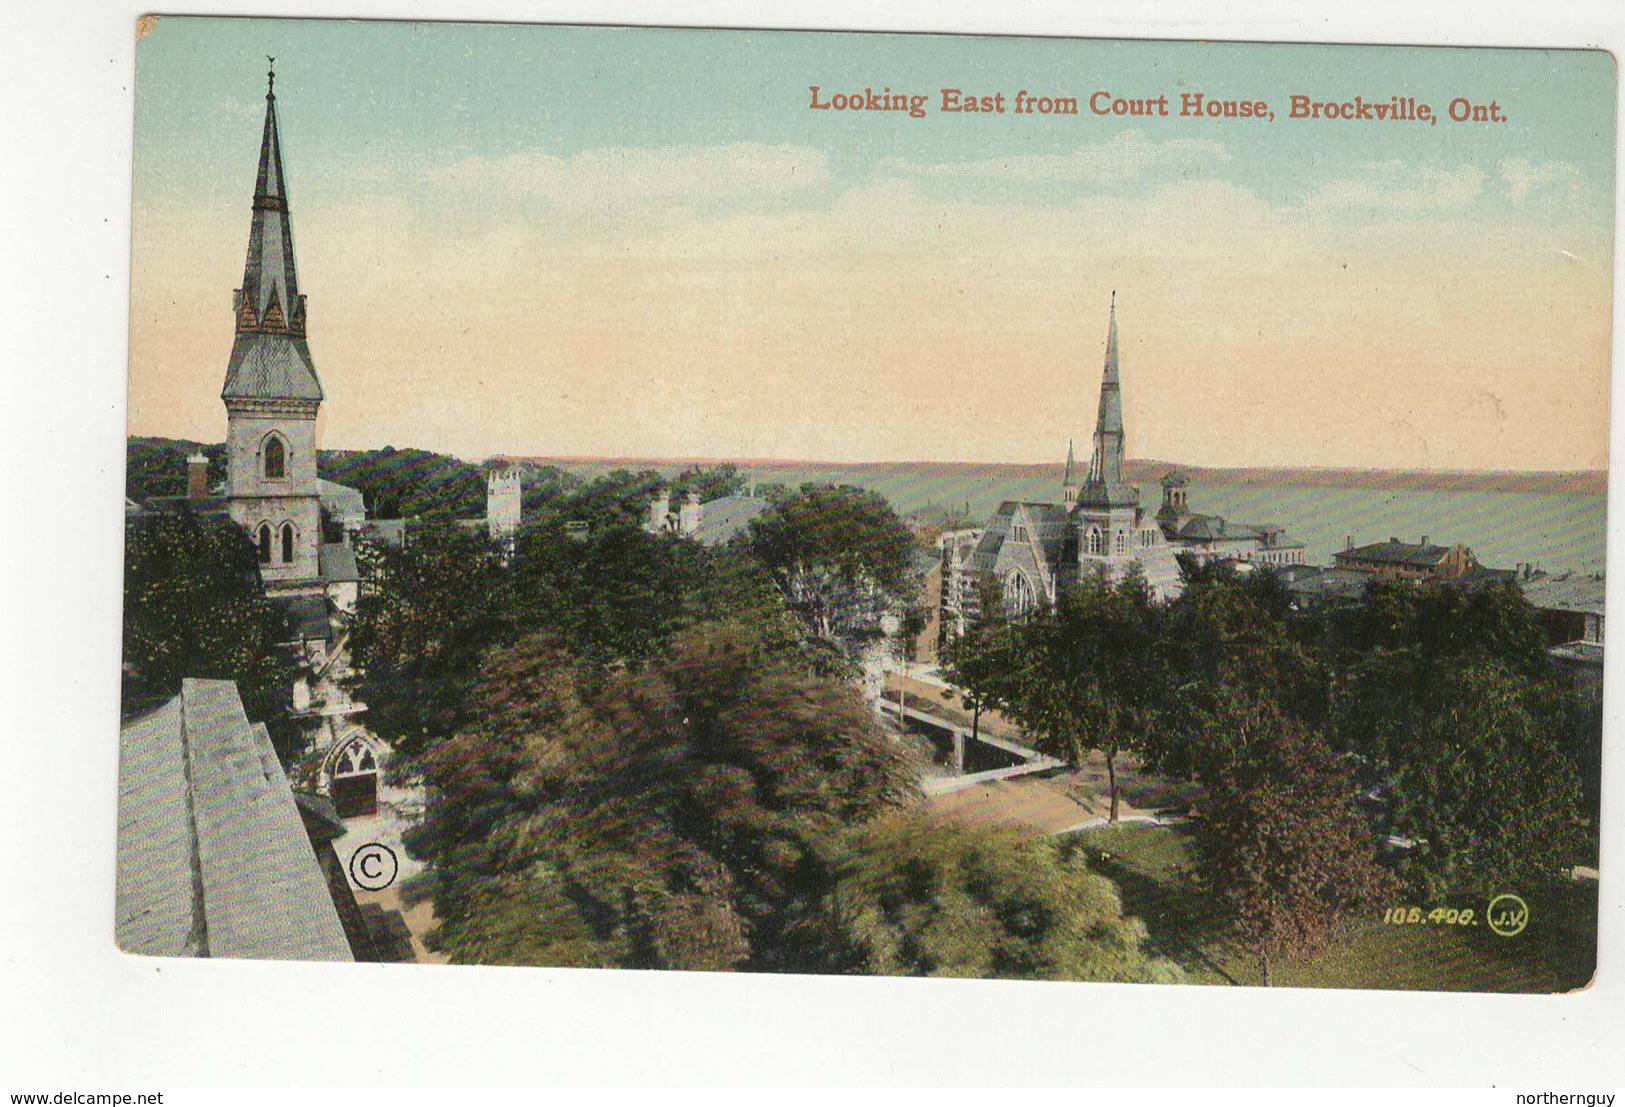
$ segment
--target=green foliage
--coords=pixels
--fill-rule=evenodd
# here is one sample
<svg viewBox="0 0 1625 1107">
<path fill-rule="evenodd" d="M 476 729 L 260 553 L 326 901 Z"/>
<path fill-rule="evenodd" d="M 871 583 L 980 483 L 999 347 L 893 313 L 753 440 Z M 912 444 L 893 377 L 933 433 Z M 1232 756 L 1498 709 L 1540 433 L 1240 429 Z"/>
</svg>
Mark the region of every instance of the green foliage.
<svg viewBox="0 0 1625 1107">
<path fill-rule="evenodd" d="M 1401 871 L 1423 892 L 1549 880 L 1574 863 L 1580 847 L 1581 791 L 1578 761 L 1589 721 L 1573 692 L 1545 656 L 1541 633 L 1531 608 L 1515 585 L 1495 585 L 1473 592 L 1452 588 L 1390 584 L 1374 587 L 1359 608 L 1332 616 L 1326 635 L 1340 670 L 1329 726 L 1336 741 L 1367 760 L 1370 778 L 1388 798 L 1389 831 L 1421 843 L 1401 857 Z"/>
<path fill-rule="evenodd" d="M 485 511 L 485 478 L 479 467 L 448 456 L 417 449 L 386 447 L 377 450 L 357 451 L 322 450 L 317 461 L 321 477 L 361 490 L 369 517 L 377 519 L 396 518 L 425 519 L 483 518 Z"/>
<path fill-rule="evenodd" d="M 434 862 L 445 947 L 455 959 L 487 962 L 707 969 L 773 966 L 786 907 L 820 890 L 817 844 L 847 825 L 904 802 L 914 793 L 912 770 L 851 688 L 810 674 L 798 656 L 745 622 L 708 623 L 678 637 L 669 653 L 640 670 L 596 668 L 573 658 L 557 637 L 537 634 L 489 657 L 472 700 L 470 728 L 434 748 L 424 762 L 435 800 L 409 844 Z"/>
<path fill-rule="evenodd" d="M 1222 733 L 1213 748 L 1225 750 L 1227 761 L 1206 771 L 1197 844 L 1205 880 L 1235 932 L 1261 960 L 1265 983 L 1270 983 L 1270 963 L 1311 953 L 1323 947 L 1349 912 L 1374 905 L 1389 885 L 1388 877 L 1375 863 L 1375 835 L 1356 802 L 1357 786 L 1346 762 L 1303 726 L 1263 700 L 1231 699 L 1210 716 L 1209 726 Z"/>
<path fill-rule="evenodd" d="M 1180 597 L 1168 606 L 1160 646 L 1163 685 L 1159 712 L 1161 727 L 1149 733 L 1141 752 L 1164 771 L 1207 779 L 1230 763 L 1235 753 L 1225 747 L 1234 730 L 1217 724 L 1236 700 L 1258 700 L 1277 705 L 1283 712 L 1313 728 L 1322 724 L 1326 713 L 1326 677 L 1313 652 L 1296 640 L 1287 621 L 1287 603 L 1277 582 L 1266 572 L 1240 577 L 1222 568 L 1206 568 L 1192 575 Z"/>
<path fill-rule="evenodd" d="M 211 489 L 226 480 L 225 448 L 223 444 L 202 444 L 190 441 L 131 435 L 127 440 L 126 495 L 139 503 L 157 497 L 182 497 L 187 494 L 188 471 L 187 458 L 201 451 L 209 460 L 209 482 Z"/>
<path fill-rule="evenodd" d="M 872 974 L 1150 982 L 1181 982 L 1184 974 L 1172 963 L 1149 957 L 1143 950 L 1144 929 L 1138 921 L 1124 917 L 1115 887 L 1108 879 L 1091 873 L 1080 855 L 1064 859 L 1050 842 L 1001 825 L 975 826 L 937 821 L 917 812 L 884 817 L 838 836 L 829 850 L 831 885 L 792 929 L 801 971 Z"/>
<path fill-rule="evenodd" d="M 249 719 L 265 722 L 284 751 L 296 730 L 290 720 L 292 687 L 298 672 L 285 611 L 265 598 L 254 547 L 246 531 L 227 519 L 197 516 L 185 511 L 137 517 L 126 525 L 123 619 L 123 710 L 126 715 L 147 709 L 179 692 L 184 677 L 235 680 Z"/>
<path fill-rule="evenodd" d="M 412 529 L 407 547 L 363 546 L 358 552 L 365 582 L 352 623 L 350 649 L 355 671 L 350 690 L 368 706 L 368 727 L 408 760 L 453 734 L 468 721 L 468 700 L 486 650 L 513 637 L 512 604 L 500 557 L 482 530 L 431 522 Z"/>
<path fill-rule="evenodd" d="M 1041 750 L 1080 766 L 1090 750 L 1100 750 L 1106 757 L 1113 820 L 1117 815 L 1116 756 L 1123 749 L 1141 746 L 1159 724 L 1164 689 L 1162 635 L 1163 610 L 1154 602 L 1141 577 L 1132 574 L 1117 585 L 1089 578 L 1062 595 L 1053 609 L 1044 605 L 1010 622 L 996 608 L 950 649 L 949 679 L 967 691 L 967 705 L 977 709 L 995 703 L 1020 724 Z"/>
<path fill-rule="evenodd" d="M 854 652 L 880 635 L 879 620 L 891 601 L 906 595 L 913 537 L 882 496 L 848 486 L 807 486 L 797 495 L 778 504 L 751 523 L 748 546 L 772 572 L 790 608 L 800 616 L 813 636 Z"/>
</svg>

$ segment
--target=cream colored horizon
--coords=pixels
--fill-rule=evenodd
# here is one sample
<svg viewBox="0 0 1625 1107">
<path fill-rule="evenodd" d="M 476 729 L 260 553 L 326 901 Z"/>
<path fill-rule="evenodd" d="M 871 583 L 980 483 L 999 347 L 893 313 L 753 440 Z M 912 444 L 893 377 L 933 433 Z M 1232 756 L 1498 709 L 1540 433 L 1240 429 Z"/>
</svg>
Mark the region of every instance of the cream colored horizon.
<svg viewBox="0 0 1625 1107">
<path fill-rule="evenodd" d="M 412 180 L 329 178 L 285 137 L 296 253 L 314 359 L 325 389 L 324 448 L 423 447 L 473 460 L 493 455 L 1059 463 L 1071 438 L 1088 454 L 1112 293 L 1116 293 L 1129 456 L 1197 465 L 1466 470 L 1605 470 L 1613 269 L 1611 243 L 1586 242 L 1582 220 L 1486 220 L 1474 203 L 1492 192 L 1515 206 L 1553 203 L 1539 168 L 1386 169 L 1367 178 L 1329 182 L 1288 204 L 1221 180 L 1174 173 L 1133 194 L 1087 195 L 1038 206 L 997 200 L 986 165 L 900 166 L 810 202 L 807 189 L 830 188 L 821 152 L 750 144 L 445 162 Z M 244 195 L 201 206 L 137 204 L 134 217 L 129 431 L 219 442 L 226 422 L 218 396 L 232 339 L 231 290 L 240 285 L 250 208 Z M 241 150 L 242 178 L 258 146 Z"/>
</svg>

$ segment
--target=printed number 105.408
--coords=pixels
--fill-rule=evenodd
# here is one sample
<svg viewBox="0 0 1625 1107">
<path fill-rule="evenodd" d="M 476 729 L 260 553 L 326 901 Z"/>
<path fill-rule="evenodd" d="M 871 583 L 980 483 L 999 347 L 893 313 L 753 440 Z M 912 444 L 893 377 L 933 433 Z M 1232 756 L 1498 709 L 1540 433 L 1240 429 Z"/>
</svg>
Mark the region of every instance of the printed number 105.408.
<svg viewBox="0 0 1625 1107">
<path fill-rule="evenodd" d="M 1385 923 L 1404 924 L 1476 925 L 1475 914 L 1472 909 L 1436 908 L 1426 912 L 1420 907 L 1402 907 L 1390 907 L 1385 911 L 1383 919 Z"/>
</svg>

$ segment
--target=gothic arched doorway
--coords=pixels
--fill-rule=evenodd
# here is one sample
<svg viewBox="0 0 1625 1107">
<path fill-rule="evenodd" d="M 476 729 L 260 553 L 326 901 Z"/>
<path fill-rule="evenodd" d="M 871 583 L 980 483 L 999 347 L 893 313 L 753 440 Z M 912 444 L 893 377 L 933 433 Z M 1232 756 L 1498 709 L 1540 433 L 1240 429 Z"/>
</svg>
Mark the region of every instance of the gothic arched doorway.
<svg viewBox="0 0 1625 1107">
<path fill-rule="evenodd" d="M 360 735 L 355 735 L 339 746 L 329 762 L 329 794 L 340 818 L 371 816 L 377 814 L 378 798 L 378 764 L 372 749 Z"/>
</svg>

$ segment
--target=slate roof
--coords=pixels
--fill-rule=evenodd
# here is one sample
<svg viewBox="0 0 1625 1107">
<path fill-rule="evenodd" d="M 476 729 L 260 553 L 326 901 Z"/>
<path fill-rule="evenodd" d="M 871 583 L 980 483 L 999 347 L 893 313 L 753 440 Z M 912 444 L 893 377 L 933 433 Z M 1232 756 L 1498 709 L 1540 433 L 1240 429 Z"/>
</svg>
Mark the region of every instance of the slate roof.
<svg viewBox="0 0 1625 1107">
<path fill-rule="evenodd" d="M 376 542 L 395 548 L 400 548 L 405 545 L 406 524 L 405 520 L 396 519 L 392 520 L 366 520 L 357 527 L 357 532 Z M 480 520 L 481 525 L 485 520 Z"/>
<path fill-rule="evenodd" d="M 1395 538 L 1385 542 L 1374 543 L 1339 552 L 1334 555 L 1336 559 L 1356 559 L 1381 563 L 1426 568 L 1438 565 L 1450 552 L 1450 547 L 1402 542 Z"/>
<path fill-rule="evenodd" d="M 749 523 L 772 507 L 768 500 L 746 496 L 726 496 L 705 502 L 702 506 L 701 520 L 692 537 L 701 544 L 710 547 L 725 544 L 747 527 Z"/>
<path fill-rule="evenodd" d="M 318 488 L 322 507 L 331 515 L 342 518 L 363 519 L 365 515 L 365 503 L 361 490 L 319 477 Z"/>
<path fill-rule="evenodd" d="M 1593 576 L 1576 573 L 1566 573 L 1561 575 L 1535 576 L 1519 582 L 1525 596 L 1534 608 L 1587 614 L 1604 615 L 1606 581 Z"/>
<path fill-rule="evenodd" d="M 248 332 L 237 334 L 228 363 L 227 377 L 222 393 L 222 399 L 289 399 L 320 401 L 324 396 L 305 338 L 287 335 Z"/>
<path fill-rule="evenodd" d="M 319 640 L 331 641 L 333 632 L 326 601 L 321 595 L 295 594 L 287 596 L 274 598 L 272 602 L 282 605 L 289 614 L 292 622 L 292 642 L 303 642 Z"/>
<path fill-rule="evenodd" d="M 1294 572 L 1285 575 L 1287 589 L 1298 599 L 1310 602 L 1336 602 L 1357 600 L 1363 596 L 1367 587 L 1375 578 L 1371 572 L 1354 569 L 1332 568 L 1303 572 L 1301 567 L 1294 567 Z"/>
<path fill-rule="evenodd" d="M 353 548 L 347 543 L 322 543 L 318 550 L 318 561 L 319 571 L 322 581 L 330 583 L 343 583 L 359 581 L 360 575 Z"/>
<path fill-rule="evenodd" d="M 337 912 L 289 786 L 263 725 L 248 722 L 234 682 L 186 679 L 179 696 L 121 729 L 115 937 L 119 948 L 131 954 L 348 961 L 353 957 Z"/>
</svg>

